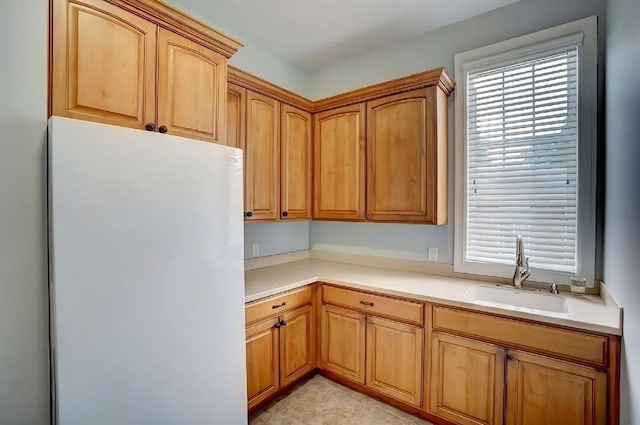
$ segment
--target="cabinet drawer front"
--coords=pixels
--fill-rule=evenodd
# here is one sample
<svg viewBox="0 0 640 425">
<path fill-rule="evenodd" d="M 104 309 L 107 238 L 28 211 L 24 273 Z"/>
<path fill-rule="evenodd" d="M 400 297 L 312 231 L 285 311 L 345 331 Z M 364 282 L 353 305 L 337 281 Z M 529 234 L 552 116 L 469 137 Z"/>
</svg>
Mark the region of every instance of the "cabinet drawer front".
<svg viewBox="0 0 640 425">
<path fill-rule="evenodd" d="M 388 317 L 403 321 L 421 325 L 423 324 L 424 310 L 424 304 L 379 295 L 324 285 L 323 290 L 323 302 L 359 310 L 370 314 Z"/>
<path fill-rule="evenodd" d="M 557 356 L 561 356 L 573 360 L 591 363 L 600 366 L 607 366 L 607 348 L 608 338 L 602 336 L 548 326 L 535 324 L 512 319 L 453 309 L 434 305 L 432 322 L 434 329 L 441 329 L 453 331 L 457 333 L 476 337 L 509 346 L 526 348 Z"/>
<path fill-rule="evenodd" d="M 312 297 L 312 289 L 310 285 L 306 287 L 271 297 L 248 304 L 245 309 L 245 322 L 248 324 L 273 316 L 277 316 L 283 312 L 311 303 Z"/>
</svg>

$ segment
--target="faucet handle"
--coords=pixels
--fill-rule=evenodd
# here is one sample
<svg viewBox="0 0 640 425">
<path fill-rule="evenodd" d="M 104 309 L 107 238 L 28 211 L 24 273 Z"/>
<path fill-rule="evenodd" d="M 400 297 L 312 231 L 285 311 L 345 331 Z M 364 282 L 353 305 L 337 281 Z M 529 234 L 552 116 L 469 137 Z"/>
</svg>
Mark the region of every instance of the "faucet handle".
<svg viewBox="0 0 640 425">
<path fill-rule="evenodd" d="M 529 267 L 529 261 L 530 257 L 525 257 L 525 266 L 527 269 L 528 271 Z"/>
<path fill-rule="evenodd" d="M 550 286 L 550 292 L 553 294 L 559 294 L 559 290 L 558 286 L 556 282 L 553 282 Z"/>
</svg>

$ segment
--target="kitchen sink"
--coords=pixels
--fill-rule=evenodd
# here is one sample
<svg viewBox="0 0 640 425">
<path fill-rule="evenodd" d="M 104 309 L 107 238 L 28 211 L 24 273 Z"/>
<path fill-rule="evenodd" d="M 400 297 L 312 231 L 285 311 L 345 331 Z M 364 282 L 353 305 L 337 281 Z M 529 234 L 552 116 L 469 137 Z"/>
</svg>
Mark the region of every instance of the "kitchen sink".
<svg viewBox="0 0 640 425">
<path fill-rule="evenodd" d="M 463 297 L 478 304 L 516 308 L 558 313 L 568 313 L 568 306 L 566 301 L 562 296 L 530 290 L 518 289 L 497 285 L 493 286 L 479 285 L 468 289 Z"/>
</svg>

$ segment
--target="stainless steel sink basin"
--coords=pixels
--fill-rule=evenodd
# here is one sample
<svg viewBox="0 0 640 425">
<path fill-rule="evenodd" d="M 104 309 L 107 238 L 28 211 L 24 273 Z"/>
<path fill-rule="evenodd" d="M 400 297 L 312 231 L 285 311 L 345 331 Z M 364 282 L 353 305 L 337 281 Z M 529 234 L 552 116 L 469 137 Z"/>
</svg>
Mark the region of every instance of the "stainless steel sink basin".
<svg viewBox="0 0 640 425">
<path fill-rule="evenodd" d="M 547 293 L 517 289 L 495 285 L 495 286 L 478 285 L 468 289 L 465 294 L 465 298 L 476 303 L 486 305 L 502 307 L 508 307 L 516 309 L 524 309 L 558 313 L 568 313 L 568 306 L 566 301 L 562 296 Z"/>
</svg>

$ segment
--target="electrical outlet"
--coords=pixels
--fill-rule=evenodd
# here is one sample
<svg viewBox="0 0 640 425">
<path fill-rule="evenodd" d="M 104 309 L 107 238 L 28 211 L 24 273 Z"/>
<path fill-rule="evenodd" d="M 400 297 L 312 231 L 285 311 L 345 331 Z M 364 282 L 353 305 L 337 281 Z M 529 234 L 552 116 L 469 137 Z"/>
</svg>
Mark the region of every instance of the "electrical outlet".
<svg viewBox="0 0 640 425">
<path fill-rule="evenodd" d="M 429 248 L 428 251 L 428 261 L 433 262 L 437 262 L 438 256 L 438 248 Z"/>
<path fill-rule="evenodd" d="M 253 243 L 252 247 L 253 253 L 253 257 L 256 257 L 260 255 L 260 247 L 259 243 Z"/>
</svg>

